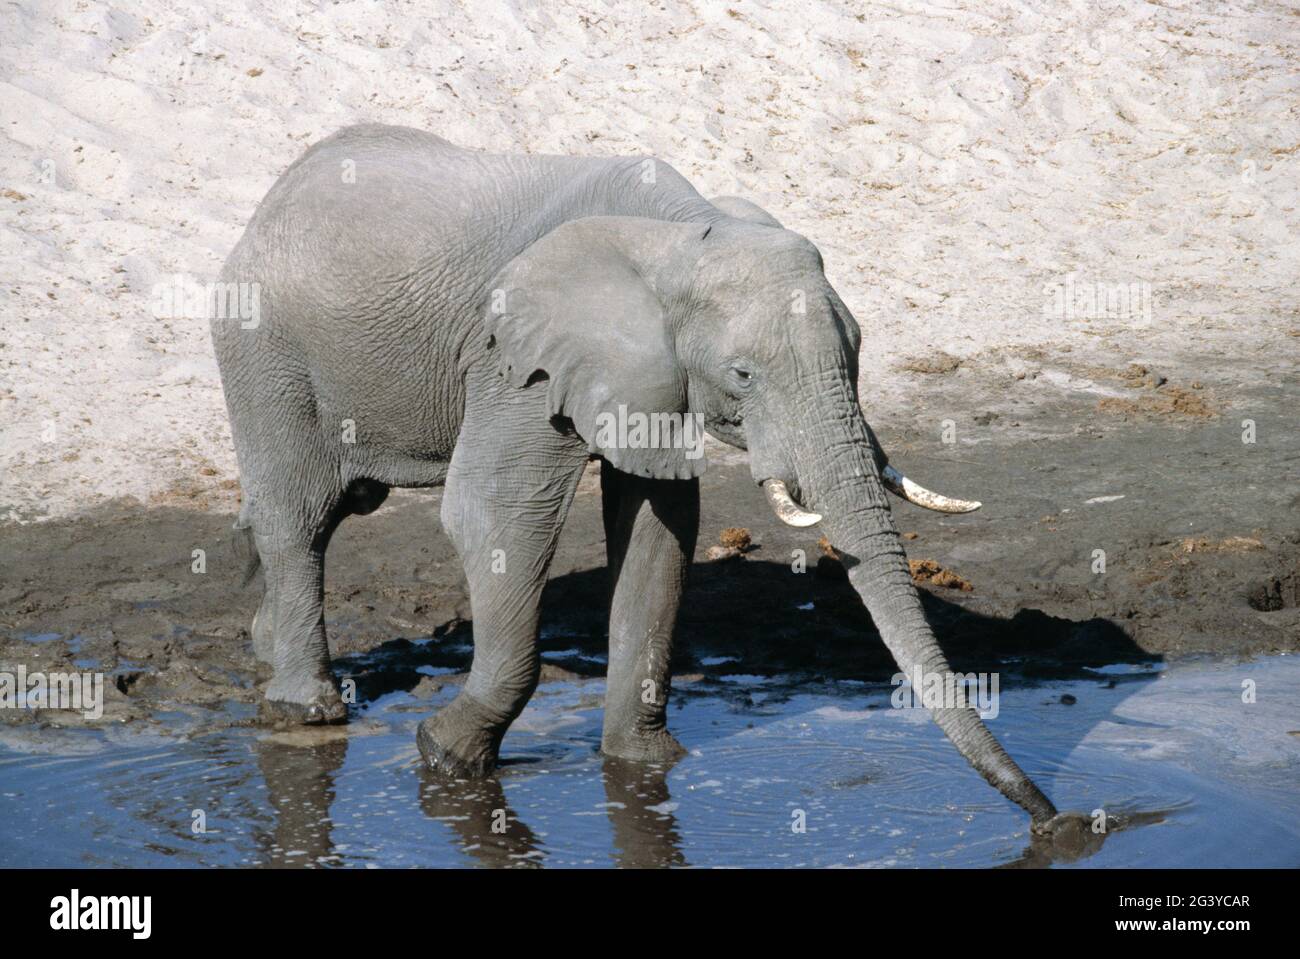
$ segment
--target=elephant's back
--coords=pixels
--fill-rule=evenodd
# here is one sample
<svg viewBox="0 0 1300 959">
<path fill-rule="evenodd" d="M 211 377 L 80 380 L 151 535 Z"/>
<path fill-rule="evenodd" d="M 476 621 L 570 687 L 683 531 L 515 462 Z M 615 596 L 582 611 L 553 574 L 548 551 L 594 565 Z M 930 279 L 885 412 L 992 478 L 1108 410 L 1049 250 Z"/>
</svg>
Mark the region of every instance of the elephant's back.
<svg viewBox="0 0 1300 959">
<path fill-rule="evenodd" d="M 258 383 L 275 382 L 277 391 L 317 410 L 323 423 L 349 418 L 372 443 L 413 458 L 449 454 L 463 407 L 464 353 L 478 325 L 478 304 L 489 278 L 527 241 L 515 235 L 511 224 L 532 214 L 548 191 L 535 189 L 537 177 L 563 178 L 538 158 L 499 156 L 463 149 L 431 133 L 400 127 L 370 125 L 347 128 L 310 148 L 273 184 L 226 263 L 220 279 L 227 284 L 257 284 L 262 313 L 256 330 L 217 318 L 211 328 L 230 406 L 265 404 L 264 396 L 231 396 L 232 390 L 256 392 Z"/>
<path fill-rule="evenodd" d="M 365 321 L 373 310 L 408 312 L 419 304 L 441 306 L 440 320 L 450 304 L 462 303 L 484 280 L 485 271 L 517 252 L 511 224 L 530 215 L 548 191 L 536 182 L 548 177 L 546 158 L 487 154 L 461 148 L 432 133 L 403 127 L 364 125 L 346 128 L 312 147 L 278 178 L 260 205 L 224 268 L 224 281 L 257 281 L 270 288 L 283 308 L 278 322 L 304 325 L 300 332 L 314 338 L 329 331 L 316 328 L 316 322 Z M 558 185 L 563 176 L 549 173 Z"/>
<path fill-rule="evenodd" d="M 457 200 L 455 179 L 472 154 L 435 135 L 409 128 L 367 125 L 347 128 L 313 146 L 280 176 L 258 207 L 230 261 L 230 266 L 256 272 L 288 289 L 298 280 L 309 286 L 300 292 L 345 297 L 349 291 L 372 287 L 377 279 L 404 274 L 437 249 L 440 242 L 463 231 L 472 212 Z"/>
</svg>

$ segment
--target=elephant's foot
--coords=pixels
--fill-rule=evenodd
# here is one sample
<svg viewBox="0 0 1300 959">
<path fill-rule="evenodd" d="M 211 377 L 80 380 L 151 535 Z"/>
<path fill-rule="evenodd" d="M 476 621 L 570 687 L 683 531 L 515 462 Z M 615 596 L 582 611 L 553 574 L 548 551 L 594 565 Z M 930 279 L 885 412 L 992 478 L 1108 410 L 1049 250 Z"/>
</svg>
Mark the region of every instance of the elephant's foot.
<svg viewBox="0 0 1300 959">
<path fill-rule="evenodd" d="M 647 731 L 637 730 L 630 733 L 620 733 L 616 735 L 606 735 L 602 742 L 602 752 L 608 756 L 633 762 L 666 764 L 673 763 L 685 756 L 687 751 L 670 732 L 664 728 Z"/>
<path fill-rule="evenodd" d="M 261 708 L 263 718 L 273 723 L 287 723 L 295 725 L 318 725 L 342 723 L 347 720 L 347 708 L 333 679 L 314 677 L 306 679 L 286 680 L 277 675 L 267 687 Z"/>
<path fill-rule="evenodd" d="M 417 744 L 426 765 L 432 772 L 449 779 L 477 779 L 486 777 L 495 769 L 500 745 L 508 720 L 504 720 L 463 692 L 451 704 L 421 722 L 417 734 Z"/>
</svg>

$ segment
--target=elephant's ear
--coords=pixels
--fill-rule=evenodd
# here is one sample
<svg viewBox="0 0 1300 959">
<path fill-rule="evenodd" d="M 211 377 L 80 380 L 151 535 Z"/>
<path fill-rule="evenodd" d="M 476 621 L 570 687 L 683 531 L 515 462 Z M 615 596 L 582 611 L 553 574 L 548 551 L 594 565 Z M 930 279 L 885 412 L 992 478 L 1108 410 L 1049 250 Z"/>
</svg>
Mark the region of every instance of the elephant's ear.
<svg viewBox="0 0 1300 959">
<path fill-rule="evenodd" d="M 688 479 L 704 473 L 702 422 L 688 411 L 686 375 L 678 360 L 665 308 L 651 280 L 685 245 L 707 231 L 704 225 L 625 217 L 588 217 L 563 224 L 534 242 L 502 269 L 490 284 L 485 314 L 486 333 L 502 374 L 515 386 L 524 387 L 542 376 L 547 379 L 550 414 L 568 418 L 590 449 L 624 472 L 661 479 Z"/>
</svg>

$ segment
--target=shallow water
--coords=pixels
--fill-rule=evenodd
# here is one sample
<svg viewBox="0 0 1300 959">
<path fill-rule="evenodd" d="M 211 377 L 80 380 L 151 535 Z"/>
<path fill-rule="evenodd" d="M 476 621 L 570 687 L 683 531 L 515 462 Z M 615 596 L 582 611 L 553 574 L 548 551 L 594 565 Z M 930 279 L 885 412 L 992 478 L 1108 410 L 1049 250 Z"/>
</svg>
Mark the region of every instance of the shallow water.
<svg viewBox="0 0 1300 959">
<path fill-rule="evenodd" d="M 427 701 L 396 691 L 373 701 L 347 729 L 273 734 L 250 726 L 209 731 L 212 717 L 194 709 L 165 717 L 164 734 L 122 728 L 92 731 L 0 727 L 0 866 L 197 866 L 201 865 L 460 866 L 466 865 L 917 866 L 1071 865 L 1078 866 L 1297 866 L 1300 857 L 1300 657 L 1270 657 L 1248 663 L 1186 662 L 1164 667 L 1113 667 L 1083 680 L 1004 687 L 994 731 L 1061 809 L 1107 810 L 1109 832 L 1089 855 L 1050 853 L 1029 843 L 1026 816 L 981 781 L 922 711 L 891 709 L 889 689 L 845 681 L 812 687 L 743 674 L 692 683 L 675 691 L 670 724 L 691 755 L 666 771 L 605 760 L 598 753 L 603 685 L 600 681 L 545 683 L 505 741 L 500 776 L 478 784 L 439 784 L 422 772 L 414 740 L 415 724 L 455 693 L 452 688 Z M 1243 681 L 1254 683 L 1256 702 L 1242 703 Z"/>
</svg>

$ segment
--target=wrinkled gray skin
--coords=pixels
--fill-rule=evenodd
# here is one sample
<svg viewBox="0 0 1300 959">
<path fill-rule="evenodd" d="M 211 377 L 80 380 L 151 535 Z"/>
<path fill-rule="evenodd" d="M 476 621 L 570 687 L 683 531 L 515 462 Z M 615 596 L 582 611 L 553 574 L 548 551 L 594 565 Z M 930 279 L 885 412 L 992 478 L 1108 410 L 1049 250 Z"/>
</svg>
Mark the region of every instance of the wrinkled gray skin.
<svg viewBox="0 0 1300 959">
<path fill-rule="evenodd" d="M 652 159 L 493 155 L 465 150 L 425 131 L 369 124 L 348 128 L 313 147 L 274 184 L 224 267 L 223 281 L 261 284 L 260 322 L 254 330 L 220 318 L 211 324 L 242 475 L 241 527 L 250 530 L 266 572 L 266 593 L 252 626 L 256 651 L 275 666 L 266 707 L 280 718 L 309 723 L 341 721 L 346 711 L 331 671 L 322 611 L 323 557 L 332 532 L 346 515 L 372 512 L 392 487 L 446 486 L 441 518 L 463 561 L 471 595 L 475 649 L 470 675 L 457 700 L 421 724 L 417 740 L 428 766 L 449 776 L 482 776 L 493 770 L 503 736 L 539 682 L 539 600 L 560 531 L 585 463 L 599 455 L 612 596 L 603 752 L 633 761 L 670 761 L 684 751 L 665 726 L 669 657 L 677 611 L 697 535 L 699 461 L 676 449 L 615 449 L 597 445 L 597 416 L 615 410 L 700 413 L 711 435 L 749 452 L 754 480 L 781 479 L 806 508 L 817 511 L 900 669 L 948 670 L 914 589 L 879 474 L 885 460 L 861 412 L 856 388 L 860 334 L 855 320 L 825 278 L 819 250 L 747 200 L 702 198 L 673 168 Z M 1050 829 L 1057 810 L 992 737 L 972 708 L 935 710 L 935 720 L 985 779 L 1030 813 L 1036 830 Z"/>
</svg>

